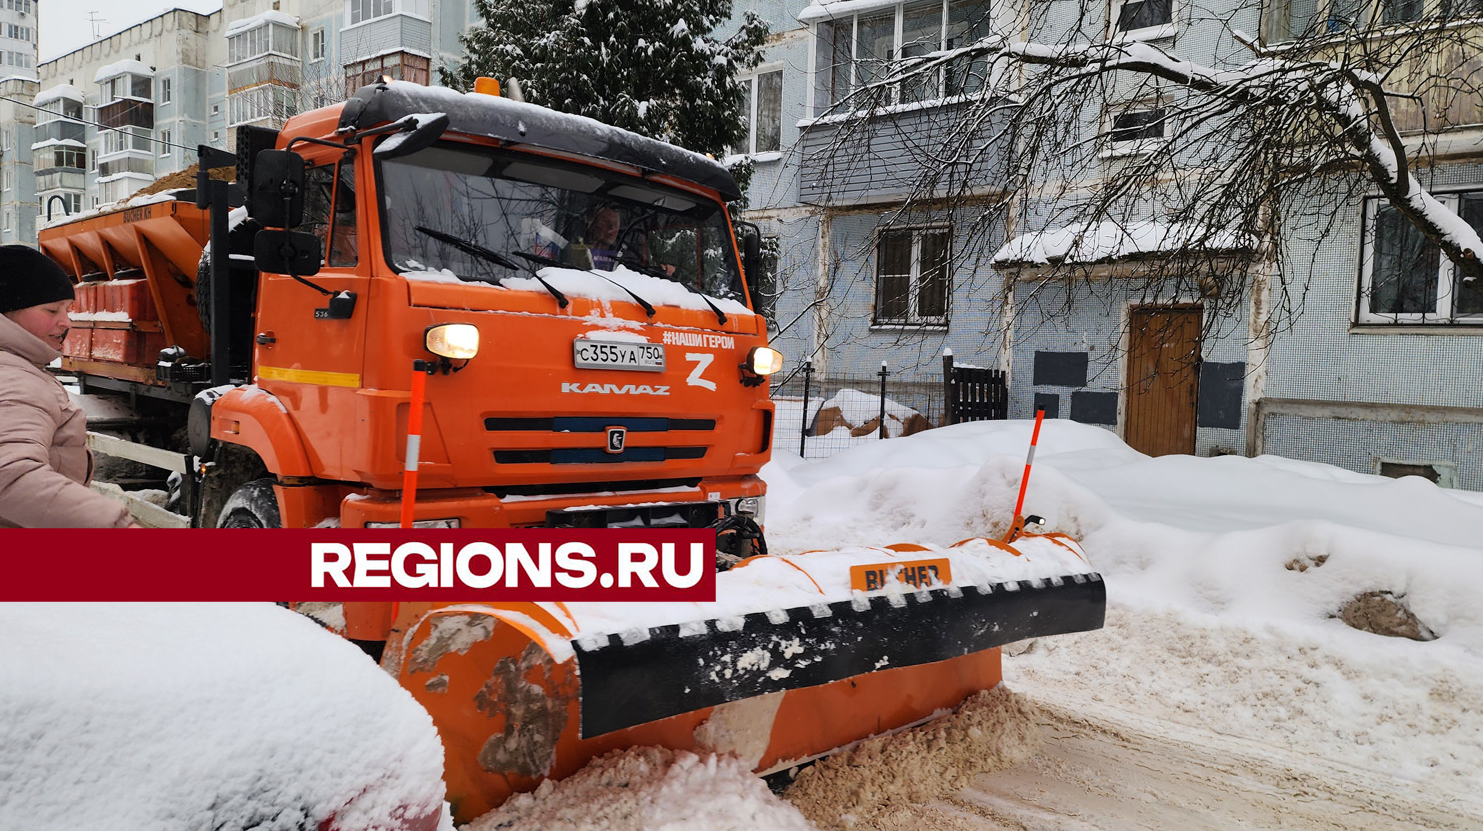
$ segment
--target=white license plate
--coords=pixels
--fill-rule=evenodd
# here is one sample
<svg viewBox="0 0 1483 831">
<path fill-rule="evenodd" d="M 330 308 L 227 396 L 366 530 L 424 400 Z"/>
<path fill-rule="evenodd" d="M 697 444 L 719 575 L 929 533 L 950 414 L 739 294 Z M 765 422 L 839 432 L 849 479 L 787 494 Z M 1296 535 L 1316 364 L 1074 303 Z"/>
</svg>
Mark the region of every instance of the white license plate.
<svg viewBox="0 0 1483 831">
<path fill-rule="evenodd" d="M 624 342 L 610 342 L 582 339 L 575 339 L 573 346 L 574 365 L 578 368 L 606 369 L 653 372 L 662 372 L 665 368 L 665 356 L 663 344 Z"/>
</svg>

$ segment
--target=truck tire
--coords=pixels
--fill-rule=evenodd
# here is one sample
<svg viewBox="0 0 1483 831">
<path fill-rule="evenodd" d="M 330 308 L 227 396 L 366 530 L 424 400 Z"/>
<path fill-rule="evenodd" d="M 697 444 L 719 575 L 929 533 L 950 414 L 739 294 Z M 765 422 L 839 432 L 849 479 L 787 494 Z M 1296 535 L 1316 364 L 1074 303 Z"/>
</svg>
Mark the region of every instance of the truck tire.
<svg viewBox="0 0 1483 831">
<path fill-rule="evenodd" d="M 217 528 L 281 528 L 281 518 L 271 478 L 261 478 L 246 483 L 233 492 L 222 509 L 217 524 Z"/>
</svg>

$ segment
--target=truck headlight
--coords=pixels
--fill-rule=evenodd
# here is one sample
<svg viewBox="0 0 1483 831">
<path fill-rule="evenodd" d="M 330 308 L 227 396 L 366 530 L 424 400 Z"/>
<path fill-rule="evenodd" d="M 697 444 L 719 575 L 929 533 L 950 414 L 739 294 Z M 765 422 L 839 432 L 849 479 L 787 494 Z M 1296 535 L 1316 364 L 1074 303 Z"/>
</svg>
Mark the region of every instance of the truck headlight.
<svg viewBox="0 0 1483 831">
<path fill-rule="evenodd" d="M 425 346 L 428 351 L 438 356 L 454 360 L 469 360 L 477 354 L 479 347 L 479 331 L 475 325 L 461 323 L 435 325 L 425 330 Z"/>
<path fill-rule="evenodd" d="M 780 352 L 768 347 L 754 347 L 749 353 L 747 358 L 746 367 L 753 373 L 760 376 L 766 376 L 776 373 L 782 368 L 783 358 Z"/>
</svg>

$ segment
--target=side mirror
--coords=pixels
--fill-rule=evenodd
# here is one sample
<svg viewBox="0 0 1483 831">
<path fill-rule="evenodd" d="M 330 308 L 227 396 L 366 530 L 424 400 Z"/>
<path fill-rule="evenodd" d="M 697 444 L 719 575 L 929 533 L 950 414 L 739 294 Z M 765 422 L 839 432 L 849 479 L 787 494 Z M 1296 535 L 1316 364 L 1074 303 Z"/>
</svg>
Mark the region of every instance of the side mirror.
<svg viewBox="0 0 1483 831">
<path fill-rule="evenodd" d="M 449 119 L 443 112 L 438 114 L 413 116 L 404 131 L 396 133 L 380 143 L 373 152 L 375 157 L 382 159 L 391 159 L 412 154 L 429 146 L 440 137 L 448 127 Z"/>
<path fill-rule="evenodd" d="M 323 257 L 320 239 L 312 234 L 283 230 L 265 229 L 258 232 L 254 239 L 254 253 L 255 265 L 259 271 L 300 277 L 318 274 Z"/>
<path fill-rule="evenodd" d="M 304 199 L 303 193 L 306 164 L 302 156 L 290 150 L 264 150 L 259 152 L 252 168 L 250 188 L 253 215 L 265 228 L 294 228 L 302 222 Z"/>
<path fill-rule="evenodd" d="M 749 294 L 755 304 L 761 275 L 761 237 L 760 230 L 755 224 L 748 222 L 737 223 L 743 230 L 742 240 L 744 277 Z"/>
</svg>

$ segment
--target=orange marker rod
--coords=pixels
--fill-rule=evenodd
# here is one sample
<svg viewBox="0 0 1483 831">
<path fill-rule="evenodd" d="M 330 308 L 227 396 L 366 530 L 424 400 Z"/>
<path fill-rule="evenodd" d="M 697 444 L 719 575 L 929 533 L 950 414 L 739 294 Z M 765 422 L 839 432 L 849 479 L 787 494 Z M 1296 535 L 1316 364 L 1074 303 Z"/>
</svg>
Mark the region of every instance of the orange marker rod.
<svg viewBox="0 0 1483 831">
<path fill-rule="evenodd" d="M 1044 410 L 1037 410 L 1035 423 L 1020 487 L 1011 527 L 1005 541 L 1011 542 L 1018 537 L 1024 523 L 1022 515 L 1023 506 L 1036 448 L 1044 414 Z"/>
<path fill-rule="evenodd" d="M 414 364 L 414 373 L 411 384 L 411 394 L 408 433 L 405 452 L 404 481 L 401 504 L 400 527 L 411 528 L 413 523 L 423 413 L 426 389 L 427 363 L 418 359 Z"/>
</svg>

